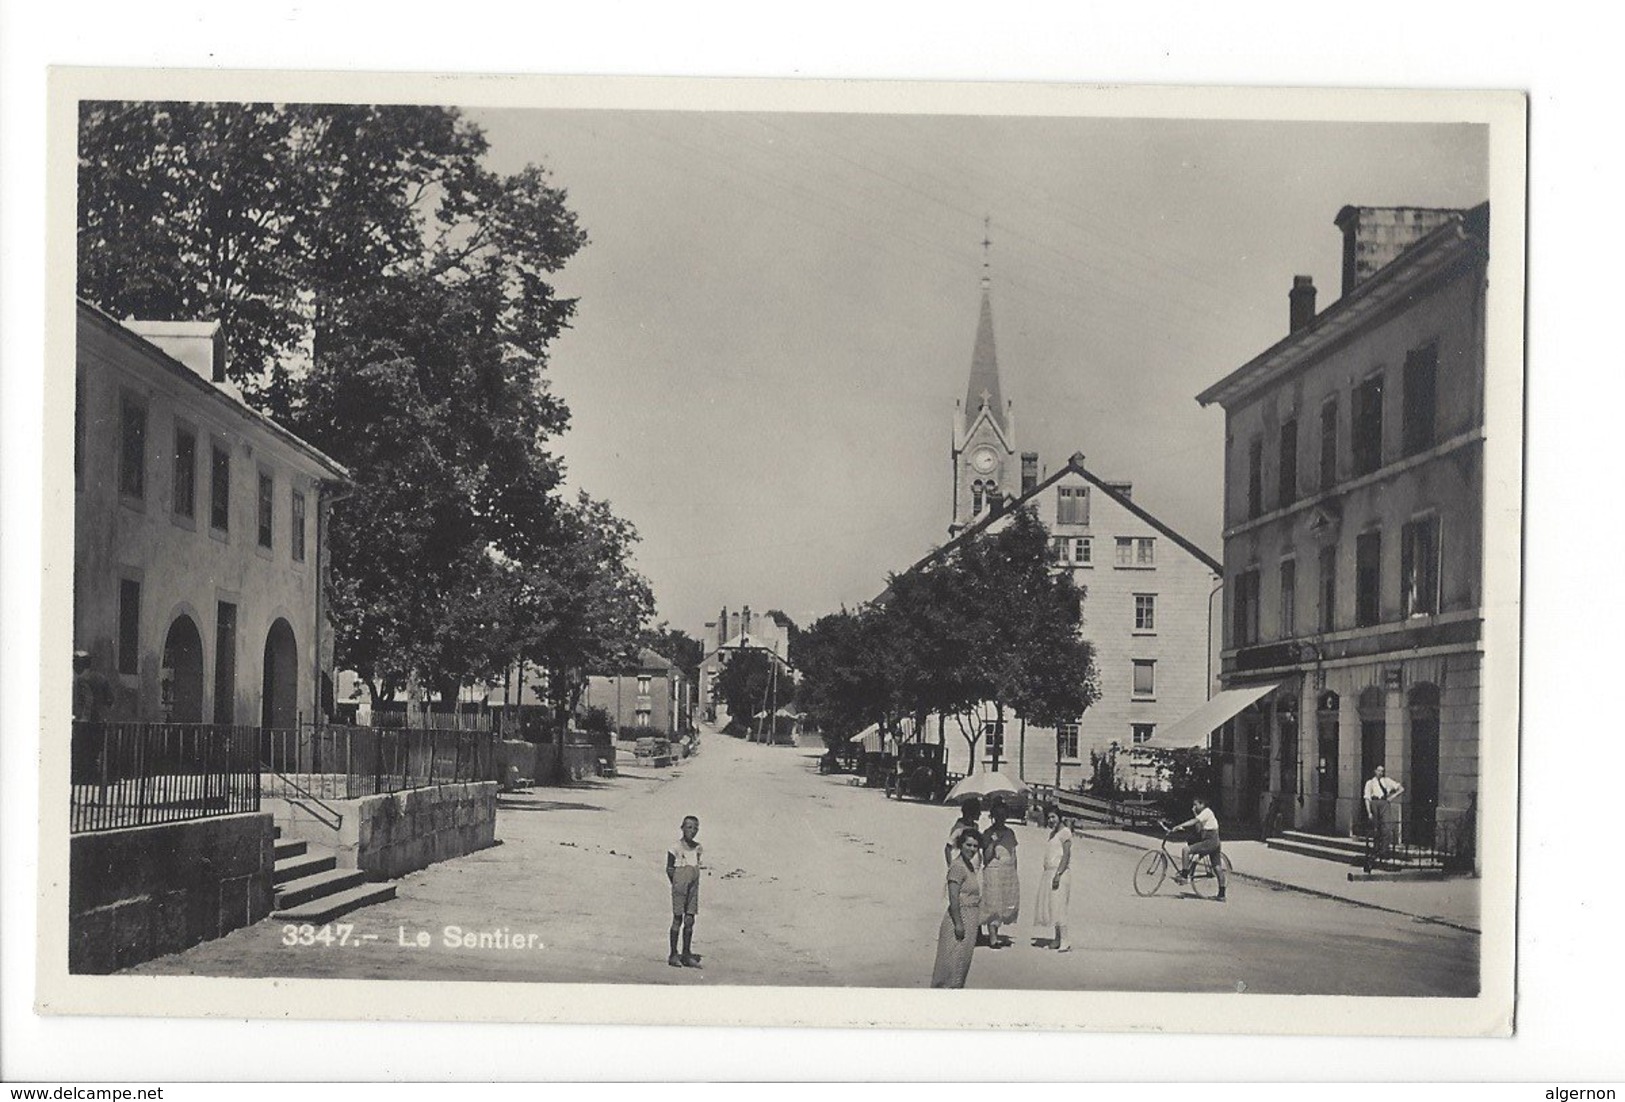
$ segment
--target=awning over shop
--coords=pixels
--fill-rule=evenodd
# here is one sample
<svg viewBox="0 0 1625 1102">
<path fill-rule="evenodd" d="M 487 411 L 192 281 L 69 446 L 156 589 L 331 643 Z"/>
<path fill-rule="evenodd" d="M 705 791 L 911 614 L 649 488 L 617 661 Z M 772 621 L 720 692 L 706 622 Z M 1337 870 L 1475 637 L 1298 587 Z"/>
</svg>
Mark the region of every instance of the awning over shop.
<svg viewBox="0 0 1625 1102">
<path fill-rule="evenodd" d="M 1182 719 L 1157 732 L 1152 739 L 1137 745 L 1134 749 L 1175 749 L 1207 746 L 1212 731 L 1238 714 L 1245 708 L 1278 688 L 1280 681 L 1264 684 L 1220 691 L 1194 711 Z"/>
<path fill-rule="evenodd" d="M 880 732 L 878 724 L 872 724 L 849 739 L 850 742 L 860 743 L 865 751 L 877 753 L 883 751 L 883 737 Z"/>
</svg>

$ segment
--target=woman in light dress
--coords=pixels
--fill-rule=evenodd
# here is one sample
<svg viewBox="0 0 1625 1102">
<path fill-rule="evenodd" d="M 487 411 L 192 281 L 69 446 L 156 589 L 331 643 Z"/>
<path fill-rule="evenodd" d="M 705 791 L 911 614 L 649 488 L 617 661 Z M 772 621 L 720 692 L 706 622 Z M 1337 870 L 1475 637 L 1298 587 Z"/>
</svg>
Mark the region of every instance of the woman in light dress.
<svg viewBox="0 0 1625 1102">
<path fill-rule="evenodd" d="M 982 918 L 988 929 L 988 945 L 996 950 L 1011 945 L 1010 938 L 1000 936 L 1001 925 L 1015 923 L 1018 918 L 1020 899 L 1016 852 L 1018 838 L 1006 821 L 1007 811 L 1002 801 L 995 800 L 989 808 L 993 823 L 984 833 L 983 844 L 982 895 Z"/>
<path fill-rule="evenodd" d="M 1038 894 L 1035 922 L 1039 927 L 1054 926 L 1056 939 L 1048 946 L 1066 953 L 1071 950 L 1067 935 L 1067 922 L 1070 899 L 1070 877 L 1072 837 L 1070 828 L 1063 825 L 1059 812 L 1050 809 L 1046 817 L 1049 834 L 1046 845 L 1043 875 Z"/>
<path fill-rule="evenodd" d="M 974 828 L 960 831 L 956 840 L 957 851 L 951 859 L 947 871 L 947 910 L 941 923 L 931 984 L 932 988 L 964 988 L 968 974 L 980 921 L 981 886 L 975 862 L 982 848 L 982 838 Z"/>
</svg>

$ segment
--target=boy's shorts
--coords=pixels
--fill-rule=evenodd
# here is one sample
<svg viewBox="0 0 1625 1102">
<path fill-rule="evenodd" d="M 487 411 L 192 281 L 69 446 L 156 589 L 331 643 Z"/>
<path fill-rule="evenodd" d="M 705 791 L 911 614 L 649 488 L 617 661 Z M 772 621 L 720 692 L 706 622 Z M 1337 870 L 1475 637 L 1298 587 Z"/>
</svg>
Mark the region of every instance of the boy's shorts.
<svg viewBox="0 0 1625 1102">
<path fill-rule="evenodd" d="M 698 910 L 699 892 L 699 869 L 693 866 L 678 866 L 673 870 L 672 889 L 672 912 L 674 916 L 696 915 Z"/>
</svg>

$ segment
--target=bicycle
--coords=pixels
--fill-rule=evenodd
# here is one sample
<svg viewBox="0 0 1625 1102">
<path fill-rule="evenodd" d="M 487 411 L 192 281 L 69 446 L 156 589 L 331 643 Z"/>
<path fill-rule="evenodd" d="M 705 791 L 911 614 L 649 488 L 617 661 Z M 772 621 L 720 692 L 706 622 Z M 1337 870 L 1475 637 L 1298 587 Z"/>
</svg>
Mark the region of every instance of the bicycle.
<svg viewBox="0 0 1625 1102">
<path fill-rule="evenodd" d="M 1133 884 L 1136 894 L 1144 897 L 1153 895 L 1160 889 L 1171 867 L 1177 867 L 1178 861 L 1168 852 L 1167 843 L 1172 831 L 1166 821 L 1159 821 L 1164 833 L 1158 850 L 1147 851 L 1137 864 L 1133 876 Z M 1217 876 L 1211 855 L 1205 860 L 1199 855 L 1193 865 L 1188 882 L 1195 895 L 1206 898 L 1217 893 Z M 1217 857 L 1222 863 L 1227 878 L 1234 870 L 1228 855 L 1221 852 Z"/>
</svg>

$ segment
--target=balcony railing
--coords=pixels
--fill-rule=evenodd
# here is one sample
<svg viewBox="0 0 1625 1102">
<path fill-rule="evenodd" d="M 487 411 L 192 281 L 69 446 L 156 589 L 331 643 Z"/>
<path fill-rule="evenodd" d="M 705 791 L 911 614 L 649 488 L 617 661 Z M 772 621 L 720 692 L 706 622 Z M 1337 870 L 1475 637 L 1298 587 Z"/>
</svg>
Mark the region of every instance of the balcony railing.
<svg viewBox="0 0 1625 1102">
<path fill-rule="evenodd" d="M 158 824 L 258 811 L 261 791 L 259 758 L 256 752 L 257 729 L 250 727 L 206 724 L 73 722 L 70 750 L 70 832 L 79 833 Z"/>
</svg>

